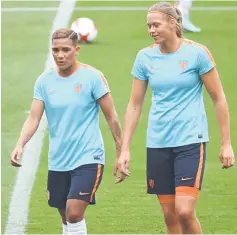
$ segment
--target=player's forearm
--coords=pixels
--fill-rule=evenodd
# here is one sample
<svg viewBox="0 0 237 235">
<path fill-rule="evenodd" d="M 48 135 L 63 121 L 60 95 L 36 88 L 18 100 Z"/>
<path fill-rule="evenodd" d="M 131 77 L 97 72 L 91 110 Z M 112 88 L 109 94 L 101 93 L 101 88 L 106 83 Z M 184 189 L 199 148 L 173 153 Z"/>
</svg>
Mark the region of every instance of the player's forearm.
<svg viewBox="0 0 237 235">
<path fill-rule="evenodd" d="M 221 99 L 214 102 L 216 114 L 220 129 L 221 137 L 221 142 L 222 146 L 225 145 L 229 145 L 231 144 L 230 129 L 230 123 L 229 114 L 228 105 L 225 98 L 221 98 Z"/>
<path fill-rule="evenodd" d="M 39 123 L 40 121 L 29 116 L 25 122 L 22 129 L 20 136 L 17 143 L 18 146 L 24 147 L 26 143 L 30 140 L 36 131 L 39 125 Z"/>
<path fill-rule="evenodd" d="M 125 116 L 124 125 L 123 135 L 122 146 L 122 151 L 128 151 L 132 140 L 133 135 L 138 123 L 141 113 L 142 109 L 142 105 L 138 105 L 131 103 L 129 103 L 127 109 Z"/>
<path fill-rule="evenodd" d="M 119 155 L 121 151 L 122 134 L 121 126 L 119 121 L 118 118 L 117 114 L 115 115 L 113 115 L 113 117 L 107 119 L 108 124 L 111 130 L 111 132 L 113 136 L 115 143 L 116 151 L 118 154 Z"/>
</svg>

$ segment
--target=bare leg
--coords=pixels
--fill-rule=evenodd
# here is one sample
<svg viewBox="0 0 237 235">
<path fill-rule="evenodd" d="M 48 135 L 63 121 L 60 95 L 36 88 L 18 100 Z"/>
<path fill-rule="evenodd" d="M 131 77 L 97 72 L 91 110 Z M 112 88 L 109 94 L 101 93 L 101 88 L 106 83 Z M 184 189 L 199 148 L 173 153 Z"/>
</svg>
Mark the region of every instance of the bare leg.
<svg viewBox="0 0 237 235">
<path fill-rule="evenodd" d="M 76 199 L 70 199 L 67 201 L 66 212 L 66 216 L 68 228 L 68 234 L 76 234 L 85 235 L 87 234 L 87 230 L 85 221 L 84 216 L 88 203 L 84 201 Z"/>
<path fill-rule="evenodd" d="M 202 233 L 201 226 L 196 216 L 195 210 L 196 202 L 197 199 L 195 197 L 189 196 L 181 196 L 177 195 L 175 201 L 175 208 L 178 215 L 180 224 L 181 224 L 182 232 L 185 234 L 200 234 Z"/>
<path fill-rule="evenodd" d="M 181 232 L 181 227 L 178 216 L 175 210 L 175 196 L 173 195 L 162 195 L 158 196 L 158 198 L 160 201 L 160 202 L 164 216 L 165 221 L 167 228 L 167 234 L 180 234 Z"/>
</svg>

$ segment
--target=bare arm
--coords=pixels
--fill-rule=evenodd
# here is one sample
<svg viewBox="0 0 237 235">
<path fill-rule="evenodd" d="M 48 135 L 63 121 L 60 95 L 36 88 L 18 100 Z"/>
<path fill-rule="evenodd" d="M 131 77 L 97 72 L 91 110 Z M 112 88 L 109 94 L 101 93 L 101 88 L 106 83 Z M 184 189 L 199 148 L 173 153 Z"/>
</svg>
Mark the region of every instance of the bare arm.
<svg viewBox="0 0 237 235">
<path fill-rule="evenodd" d="M 29 140 L 30 140 L 36 131 L 38 127 L 44 111 L 44 102 L 40 100 L 34 99 L 32 103 L 30 113 L 28 117 L 23 126 L 17 145 L 22 147 L 22 149 Z"/>
<path fill-rule="evenodd" d="M 13 166 L 20 167 L 21 165 L 18 161 L 20 158 L 22 154 L 23 150 L 23 148 L 25 145 L 32 137 L 36 131 L 38 127 L 42 116 L 44 111 L 44 103 L 43 101 L 34 99 L 32 103 L 30 113 L 27 119 L 24 124 L 19 138 L 16 146 L 11 155 L 11 163 Z"/>
<path fill-rule="evenodd" d="M 133 134 L 137 126 L 142 110 L 142 106 L 143 104 L 148 82 L 134 78 L 133 82 L 131 95 L 127 108 L 125 115 L 124 122 L 124 129 L 122 147 L 122 151 L 129 151 L 129 146 L 130 146 Z"/>
<path fill-rule="evenodd" d="M 207 73 L 201 76 L 201 77 L 206 88 L 214 104 L 216 114 L 220 130 L 221 136 L 221 141 L 222 145 L 229 145 L 231 144 L 230 131 L 230 124 L 228 106 L 226 99 L 221 82 L 219 78 L 219 76 L 215 68 L 214 68 Z"/>
<path fill-rule="evenodd" d="M 121 127 L 116 110 L 115 111 L 115 106 L 114 106 L 112 97 L 110 93 L 108 93 L 102 97 L 97 101 L 99 104 L 109 126 L 111 130 L 115 143 L 117 155 L 118 158 L 119 156 L 119 155 L 121 151 L 121 142 L 122 134 Z"/>
<path fill-rule="evenodd" d="M 222 168 L 228 168 L 234 165 L 235 162 L 233 150 L 231 145 L 230 128 L 230 123 L 228 106 L 221 82 L 219 78 L 219 76 L 215 68 L 214 68 L 207 73 L 201 76 L 202 79 L 207 90 L 213 101 L 217 118 L 220 130 L 221 136 L 221 145 L 220 160 L 222 164 Z"/>
<path fill-rule="evenodd" d="M 129 165 L 130 161 L 130 152 L 129 150 L 133 135 L 139 120 L 142 110 L 145 95 L 147 88 L 148 81 L 140 80 L 136 78 L 134 78 L 133 82 L 131 95 L 127 108 L 125 115 L 124 122 L 123 138 L 122 143 L 121 153 L 120 157 L 118 161 L 118 165 L 120 173 L 120 177 L 117 179 L 116 183 L 119 183 L 123 181 L 126 177 L 130 175 Z"/>
</svg>

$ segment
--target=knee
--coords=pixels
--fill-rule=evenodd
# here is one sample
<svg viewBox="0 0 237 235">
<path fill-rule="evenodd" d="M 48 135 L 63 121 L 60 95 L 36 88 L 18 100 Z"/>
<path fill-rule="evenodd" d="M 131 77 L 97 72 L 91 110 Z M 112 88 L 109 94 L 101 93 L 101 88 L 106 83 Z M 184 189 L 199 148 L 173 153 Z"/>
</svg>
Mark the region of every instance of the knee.
<svg viewBox="0 0 237 235">
<path fill-rule="evenodd" d="M 68 222 L 72 223 L 76 223 L 82 221 L 84 218 L 84 214 L 87 207 L 88 203 L 80 200 L 74 199 L 70 199 L 67 201 L 66 210 L 66 218 Z"/>
<path fill-rule="evenodd" d="M 81 212 L 72 207 L 67 207 L 66 214 L 66 218 L 68 222 L 72 223 L 76 223 L 81 221 L 81 219 L 82 221 L 84 217 L 84 213 Z"/>
<path fill-rule="evenodd" d="M 176 208 L 176 213 L 180 222 L 181 223 L 185 223 L 193 219 L 194 217 L 194 213 L 195 215 L 194 211 L 186 207 L 187 208 Z"/>
<path fill-rule="evenodd" d="M 178 222 L 178 218 L 176 212 L 173 210 L 167 210 L 162 212 L 164 212 L 164 214 L 165 222 L 167 226 L 167 227 L 171 227 L 176 226 Z"/>
</svg>

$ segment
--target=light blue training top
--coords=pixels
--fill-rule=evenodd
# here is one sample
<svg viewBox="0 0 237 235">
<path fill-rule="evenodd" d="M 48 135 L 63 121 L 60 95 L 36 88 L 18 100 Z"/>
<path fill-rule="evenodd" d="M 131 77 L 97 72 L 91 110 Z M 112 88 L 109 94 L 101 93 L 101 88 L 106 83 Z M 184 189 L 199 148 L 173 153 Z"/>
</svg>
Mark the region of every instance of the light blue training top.
<svg viewBox="0 0 237 235">
<path fill-rule="evenodd" d="M 211 55 L 207 48 L 202 45 L 190 40 L 184 39 L 179 49 L 174 53 L 162 54 L 158 45 L 155 44 L 142 50 L 137 54 L 132 72 L 134 77 L 141 80 L 148 80 L 152 91 L 152 103 L 149 115 L 147 134 L 147 147 L 152 148 L 159 148 L 183 146 L 189 144 L 209 141 L 207 120 L 204 106 L 202 89 L 203 83 L 200 76 L 208 72 L 214 68 L 215 64 Z"/>
<path fill-rule="evenodd" d="M 105 160 L 104 145 L 99 125 L 99 111 L 100 107 L 96 101 L 110 91 L 106 80 L 101 72 L 91 66 L 80 63 L 76 72 L 66 78 L 60 77 L 56 69 L 49 70 L 40 75 L 35 84 L 34 93 L 34 98 L 43 101 L 45 106 L 45 111 L 48 122 L 49 136 L 49 143 L 48 164 L 49 170 L 58 171 L 67 171 L 72 170 L 82 165 L 95 163 L 104 164 Z"/>
</svg>

